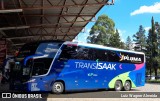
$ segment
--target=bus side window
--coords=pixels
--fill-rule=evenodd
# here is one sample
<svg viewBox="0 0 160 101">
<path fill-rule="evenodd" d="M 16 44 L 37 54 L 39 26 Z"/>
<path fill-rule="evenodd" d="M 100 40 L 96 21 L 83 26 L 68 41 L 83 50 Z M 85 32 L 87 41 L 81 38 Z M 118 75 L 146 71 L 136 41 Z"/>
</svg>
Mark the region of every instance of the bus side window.
<svg viewBox="0 0 160 101">
<path fill-rule="evenodd" d="M 89 49 L 84 47 L 78 46 L 76 50 L 76 55 L 74 55 L 74 59 L 87 60 L 88 60 L 88 55 Z"/>
<path fill-rule="evenodd" d="M 88 54 L 88 59 L 90 60 L 94 60 L 95 62 L 98 58 L 99 61 L 108 61 L 108 55 L 106 50 L 98 49 L 96 49 L 90 48 Z"/>
<path fill-rule="evenodd" d="M 88 60 L 89 49 L 87 48 L 83 48 L 82 55 L 82 59 L 87 60 Z"/>
<path fill-rule="evenodd" d="M 77 51 L 77 46 L 70 46 L 64 45 L 64 48 L 63 48 L 58 60 L 65 60 L 72 59 L 76 59 Z"/>
<path fill-rule="evenodd" d="M 108 54 L 109 62 L 119 62 L 120 58 L 116 53 L 115 51 L 108 51 Z"/>
<path fill-rule="evenodd" d="M 108 53 L 105 49 L 103 52 L 103 61 L 108 61 Z"/>
<path fill-rule="evenodd" d="M 45 64 L 42 62 L 35 62 L 33 66 L 33 70 L 32 75 L 34 76 L 38 75 L 42 75 L 46 73 L 48 70 L 46 72 L 45 68 Z"/>
<path fill-rule="evenodd" d="M 88 54 L 88 59 L 91 60 L 96 60 L 96 53 L 95 49 L 90 48 Z"/>
<path fill-rule="evenodd" d="M 99 49 L 101 50 L 96 50 L 98 51 L 97 54 L 98 52 L 97 56 L 99 56 L 97 58 L 101 61 L 108 61 L 108 52 L 105 50 Z"/>
</svg>

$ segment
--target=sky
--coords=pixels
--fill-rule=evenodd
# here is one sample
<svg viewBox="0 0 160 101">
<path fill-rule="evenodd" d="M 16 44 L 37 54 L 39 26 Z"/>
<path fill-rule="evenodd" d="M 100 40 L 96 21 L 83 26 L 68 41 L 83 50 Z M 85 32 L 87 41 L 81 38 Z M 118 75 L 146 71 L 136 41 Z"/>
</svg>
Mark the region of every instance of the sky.
<svg viewBox="0 0 160 101">
<path fill-rule="evenodd" d="M 155 21 L 160 23 L 160 0 L 115 0 L 115 1 L 114 5 L 107 5 L 102 8 L 96 15 L 96 18 L 97 20 L 99 15 L 105 14 L 114 21 L 115 25 L 115 28 L 119 31 L 121 39 L 124 42 L 126 42 L 127 37 L 129 36 L 132 38 L 133 34 L 135 34 L 138 30 L 140 25 L 142 25 L 146 31 L 146 37 L 148 33 L 147 33 L 151 25 L 151 19 L 153 15 Z M 86 39 L 88 37 L 90 29 L 91 29 L 95 22 L 90 22 L 84 27 L 85 31 L 81 31 L 76 38 L 79 42 L 87 42 Z"/>
</svg>

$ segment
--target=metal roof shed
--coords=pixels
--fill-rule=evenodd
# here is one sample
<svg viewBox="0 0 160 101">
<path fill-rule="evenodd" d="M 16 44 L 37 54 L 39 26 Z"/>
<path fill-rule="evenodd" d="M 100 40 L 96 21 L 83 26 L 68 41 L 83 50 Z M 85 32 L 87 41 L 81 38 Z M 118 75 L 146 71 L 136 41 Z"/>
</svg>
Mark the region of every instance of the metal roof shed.
<svg viewBox="0 0 160 101">
<path fill-rule="evenodd" d="M 113 4 L 114 0 L 111 1 L 107 0 L 1 0 L 0 21 L 0 32 L 1 38 L 5 38 L 10 41 L 14 46 L 23 44 L 27 42 L 38 40 L 50 40 L 54 39 L 63 40 L 71 40 L 75 38 L 81 30 L 85 27 L 87 23 L 91 21 L 93 17 L 95 17 L 96 13 L 105 5 L 108 5 Z"/>
</svg>

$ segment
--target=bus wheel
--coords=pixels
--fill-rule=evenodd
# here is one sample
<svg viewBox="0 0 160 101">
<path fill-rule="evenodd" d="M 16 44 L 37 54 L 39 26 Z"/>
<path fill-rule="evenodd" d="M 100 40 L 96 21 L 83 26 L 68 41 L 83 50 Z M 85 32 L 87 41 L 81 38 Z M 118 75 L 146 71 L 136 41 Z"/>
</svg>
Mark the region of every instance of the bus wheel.
<svg viewBox="0 0 160 101">
<path fill-rule="evenodd" d="M 56 94 L 60 94 L 64 92 L 64 86 L 62 82 L 56 82 L 53 84 L 52 91 L 52 92 Z"/>
<path fill-rule="evenodd" d="M 124 89 L 125 91 L 129 91 L 131 89 L 131 85 L 130 81 L 126 81 L 124 85 Z"/>
<path fill-rule="evenodd" d="M 115 91 L 121 91 L 122 89 L 122 82 L 120 81 L 116 81 L 115 84 L 115 88 L 114 86 Z"/>
</svg>

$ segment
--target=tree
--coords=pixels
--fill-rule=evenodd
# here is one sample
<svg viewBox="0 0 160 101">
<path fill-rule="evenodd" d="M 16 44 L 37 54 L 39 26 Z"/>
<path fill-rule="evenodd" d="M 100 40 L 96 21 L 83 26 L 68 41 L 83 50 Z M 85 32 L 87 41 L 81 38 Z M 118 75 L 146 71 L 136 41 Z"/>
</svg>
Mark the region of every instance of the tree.
<svg viewBox="0 0 160 101">
<path fill-rule="evenodd" d="M 149 69 L 149 73 L 151 76 L 152 72 L 152 66 L 153 68 L 152 63 L 153 63 L 152 54 L 152 30 L 150 29 L 148 33 L 148 36 L 146 41 L 147 43 L 146 50 L 147 50 L 145 54 L 146 54 L 146 63 L 147 67 L 146 65 L 147 69 L 148 71 Z M 151 78 L 150 77 L 150 79 L 151 79 Z"/>
<path fill-rule="evenodd" d="M 126 42 L 126 49 L 131 50 L 131 47 L 132 41 L 130 37 L 131 36 L 128 36 Z"/>
<path fill-rule="evenodd" d="M 125 49 L 126 49 L 125 44 L 125 43 L 121 41 L 120 43 L 120 47 L 118 48 Z"/>
<path fill-rule="evenodd" d="M 158 67 L 157 63 L 158 59 L 157 61 L 158 57 L 157 58 L 158 53 L 158 48 L 157 35 L 154 21 L 154 19 L 152 16 L 152 22 L 151 20 L 152 25 L 151 32 L 152 36 L 151 34 L 151 40 L 152 46 L 151 53 L 152 51 L 151 55 L 153 59 L 152 60 L 152 67 L 154 67 L 155 76 L 157 79 L 157 65 Z"/>
<path fill-rule="evenodd" d="M 147 42 L 148 46 L 147 45 L 147 50 L 146 54 L 147 58 L 147 63 L 148 61 L 147 66 L 151 67 L 149 68 L 150 72 L 150 76 L 152 73 L 152 69 L 153 67 L 154 71 L 156 79 L 157 79 L 157 73 L 159 64 L 160 66 L 159 60 L 160 62 L 160 55 L 159 57 L 160 53 L 157 51 L 159 51 L 158 46 L 158 34 L 159 36 L 158 31 L 156 27 L 156 23 L 154 23 L 154 19 L 152 16 L 151 25 L 152 25 L 150 30 L 149 30 Z"/>
<path fill-rule="evenodd" d="M 118 31 L 117 28 L 115 33 L 111 35 L 110 42 L 110 46 L 118 48 L 121 48 L 122 43 L 121 42 L 120 36 Z"/>
<path fill-rule="evenodd" d="M 106 15 L 102 15 L 98 17 L 98 19 L 95 24 L 91 29 L 89 37 L 87 38 L 87 42 L 90 43 L 96 44 L 107 45 L 109 44 L 111 35 L 113 35 L 115 32 L 115 28 L 114 30 L 115 25 L 112 19 L 111 19 Z"/>
<path fill-rule="evenodd" d="M 157 35 L 158 47 L 159 51 L 158 49 L 158 53 L 160 53 L 159 50 L 160 52 L 160 24 L 157 22 L 155 22 L 155 28 Z"/>
<path fill-rule="evenodd" d="M 141 24 L 139 27 L 139 31 L 135 34 L 133 36 L 134 39 L 132 40 L 136 43 L 135 50 L 138 51 L 143 51 L 145 49 L 146 45 L 146 39 L 145 34 L 145 30 Z"/>
</svg>

